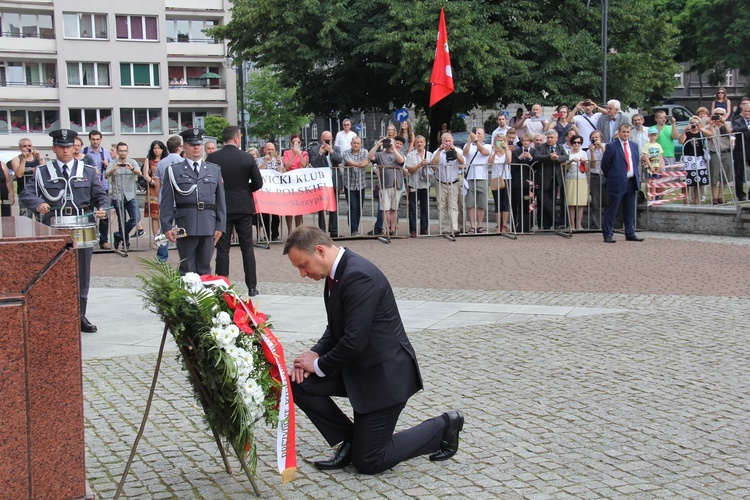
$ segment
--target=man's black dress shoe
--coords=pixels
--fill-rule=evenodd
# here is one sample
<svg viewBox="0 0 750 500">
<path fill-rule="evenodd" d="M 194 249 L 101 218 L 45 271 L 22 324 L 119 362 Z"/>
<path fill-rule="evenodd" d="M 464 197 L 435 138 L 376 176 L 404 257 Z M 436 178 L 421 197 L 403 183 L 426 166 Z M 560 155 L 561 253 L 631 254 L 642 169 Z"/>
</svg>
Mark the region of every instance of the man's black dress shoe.
<svg viewBox="0 0 750 500">
<path fill-rule="evenodd" d="M 327 460 L 313 462 L 315 467 L 321 470 L 332 470 L 344 468 L 352 462 L 352 446 L 350 442 L 343 442 L 338 448 L 336 452 L 332 458 Z"/>
<path fill-rule="evenodd" d="M 257 288 L 253 287 L 248 289 L 248 296 L 252 297 L 257 296 L 259 292 L 258 292 Z"/>
<path fill-rule="evenodd" d="M 446 460 L 455 455 L 458 450 L 459 440 L 459 432 L 463 429 L 464 417 L 461 411 L 449 411 L 443 415 L 447 422 L 442 438 L 440 450 L 430 455 L 429 458 L 432 461 L 441 461 Z"/>
<path fill-rule="evenodd" d="M 626 241 L 631 241 L 640 242 L 644 241 L 644 239 L 636 236 L 631 236 L 633 237 L 626 237 Z"/>
<path fill-rule="evenodd" d="M 85 316 L 81 316 L 81 331 L 87 333 L 94 333 L 98 331 L 97 327 L 90 322 Z"/>
<path fill-rule="evenodd" d="M 616 239 L 615 241 L 612 237 L 605 237 L 604 240 L 605 243 L 616 243 Z"/>
</svg>

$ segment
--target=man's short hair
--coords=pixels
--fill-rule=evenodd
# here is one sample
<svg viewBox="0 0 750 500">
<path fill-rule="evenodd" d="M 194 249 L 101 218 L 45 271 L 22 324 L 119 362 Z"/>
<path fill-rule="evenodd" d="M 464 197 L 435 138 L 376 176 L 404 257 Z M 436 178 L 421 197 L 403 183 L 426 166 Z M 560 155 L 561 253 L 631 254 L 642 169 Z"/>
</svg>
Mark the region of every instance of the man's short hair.
<svg viewBox="0 0 750 500">
<path fill-rule="evenodd" d="M 176 154 L 178 150 L 182 145 L 182 140 L 181 136 L 177 135 L 173 135 L 167 140 L 166 144 L 168 152 Z"/>
<path fill-rule="evenodd" d="M 333 246 L 333 241 L 329 235 L 317 227 L 313 226 L 300 226 L 291 233 L 286 240 L 283 251 L 283 255 L 287 255 L 289 251 L 293 248 L 308 254 L 313 254 L 317 245 L 322 245 L 328 247 Z"/>
<path fill-rule="evenodd" d="M 621 105 L 620 101 L 615 99 L 612 99 L 607 102 L 608 107 L 610 105 L 614 106 L 617 110 L 621 110 Z"/>
<path fill-rule="evenodd" d="M 402 145 L 406 143 L 406 140 L 401 136 L 397 136 L 393 139 L 395 143 L 397 141 L 402 143 Z"/>
<path fill-rule="evenodd" d="M 631 124 L 627 123 L 623 123 L 618 127 L 618 131 L 627 130 L 629 130 L 633 128 Z"/>
<path fill-rule="evenodd" d="M 528 133 L 524 133 L 521 137 L 521 141 L 525 139 L 533 142 L 533 136 L 532 134 L 527 132 Z"/>
<path fill-rule="evenodd" d="M 18 145 L 21 146 L 22 146 L 23 142 L 27 141 L 31 142 L 31 139 L 25 137 L 23 138 L 22 138 L 18 141 Z"/>
<path fill-rule="evenodd" d="M 662 113 L 666 116 L 667 113 L 666 110 L 660 109 L 661 110 L 656 110 L 654 113 L 655 116 Z"/>
<path fill-rule="evenodd" d="M 546 131 L 545 136 L 549 136 L 551 135 L 556 137 L 558 136 L 558 132 L 556 130 L 552 129 Z"/>
<path fill-rule="evenodd" d="M 517 133 L 517 129 L 513 127 L 509 127 L 507 131 L 508 135 L 510 133 Z"/>
<path fill-rule="evenodd" d="M 222 139 L 224 143 L 232 141 L 241 133 L 239 126 L 228 126 L 223 129 L 222 134 Z"/>
<path fill-rule="evenodd" d="M 116 146 L 117 150 L 118 149 L 122 146 L 125 146 L 123 147 L 128 148 L 128 145 L 126 143 L 122 142 L 118 142 Z"/>
<path fill-rule="evenodd" d="M 93 129 L 88 134 L 89 139 L 90 139 L 94 136 L 97 136 L 102 137 L 102 133 L 100 131 Z"/>
<path fill-rule="evenodd" d="M 632 114 L 631 121 L 636 118 L 639 117 L 643 119 L 643 115 L 639 113 L 637 113 L 633 115 Z"/>
</svg>

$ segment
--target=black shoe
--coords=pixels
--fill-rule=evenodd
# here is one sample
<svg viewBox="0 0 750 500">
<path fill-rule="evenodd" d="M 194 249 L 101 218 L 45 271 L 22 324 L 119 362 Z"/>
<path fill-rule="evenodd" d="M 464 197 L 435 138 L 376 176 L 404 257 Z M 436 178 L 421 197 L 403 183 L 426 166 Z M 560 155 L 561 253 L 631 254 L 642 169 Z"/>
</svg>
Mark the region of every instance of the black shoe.
<svg viewBox="0 0 750 500">
<path fill-rule="evenodd" d="M 97 327 L 90 322 L 85 316 L 81 316 L 81 331 L 87 333 L 94 333 L 98 331 Z"/>
<path fill-rule="evenodd" d="M 644 241 L 644 238 L 641 238 L 636 236 L 632 236 L 630 237 L 626 237 L 626 241 L 631 241 L 640 242 Z"/>
<path fill-rule="evenodd" d="M 352 446 L 350 442 L 343 442 L 339 447 L 332 458 L 327 460 L 313 462 L 315 467 L 321 470 L 332 470 L 344 468 L 352 462 Z"/>
<path fill-rule="evenodd" d="M 145 233 L 146 232 L 142 229 L 138 229 L 130 236 L 133 238 L 137 238 L 143 236 Z"/>
<path fill-rule="evenodd" d="M 616 239 L 615 241 L 612 237 L 605 237 L 604 240 L 605 243 L 616 243 Z"/>
<path fill-rule="evenodd" d="M 252 297 L 257 296 L 259 292 L 258 291 L 256 287 L 252 287 L 248 289 L 248 296 Z"/>
<path fill-rule="evenodd" d="M 372 230 L 367 232 L 367 235 L 384 235 L 383 230 Z"/>
<path fill-rule="evenodd" d="M 114 233 L 113 236 L 113 241 L 115 250 L 119 249 L 119 247 L 123 240 L 121 236 L 117 233 Z"/>
<path fill-rule="evenodd" d="M 429 458 L 432 461 L 441 461 L 446 460 L 455 455 L 458 450 L 459 442 L 459 432 L 463 429 L 464 417 L 461 411 L 449 411 L 443 415 L 447 422 L 442 438 L 440 450 L 430 455 Z"/>
</svg>

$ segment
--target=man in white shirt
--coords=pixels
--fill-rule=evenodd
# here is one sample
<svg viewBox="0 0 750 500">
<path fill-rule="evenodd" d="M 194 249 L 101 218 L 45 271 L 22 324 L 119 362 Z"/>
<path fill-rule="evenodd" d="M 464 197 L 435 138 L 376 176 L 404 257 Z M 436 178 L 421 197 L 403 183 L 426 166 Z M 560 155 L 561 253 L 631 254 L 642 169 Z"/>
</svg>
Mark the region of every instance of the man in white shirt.
<svg viewBox="0 0 750 500">
<path fill-rule="evenodd" d="M 639 156 L 644 150 L 645 144 L 649 142 L 648 133 L 647 129 L 643 126 L 644 122 L 644 117 L 640 114 L 634 114 L 631 119 L 632 124 L 633 128 L 631 132 L 630 140 L 634 142 L 638 145 L 639 149 Z"/>
<path fill-rule="evenodd" d="M 342 122 L 343 130 L 340 130 L 337 134 L 334 141 L 334 149 L 341 157 L 347 150 L 351 149 L 351 142 L 354 137 L 357 137 L 357 134 L 351 130 L 351 121 L 347 118 Z"/>
<path fill-rule="evenodd" d="M 441 234 L 454 234 L 458 232 L 458 199 L 460 195 L 459 170 L 466 162 L 462 154 L 453 144 L 453 136 L 449 133 L 444 133 L 441 138 L 441 145 L 433 154 L 431 164 L 436 167 L 436 177 L 438 181 L 438 197 L 439 221 Z M 450 224 L 449 229 L 444 229 L 446 224 Z"/>
<path fill-rule="evenodd" d="M 588 150 L 590 143 L 590 136 L 592 132 L 596 130 L 597 124 L 602 114 L 601 112 L 593 112 L 599 107 L 591 100 L 586 98 L 586 100 L 579 102 L 571 112 L 574 117 L 574 121 L 580 135 L 583 139 L 582 150 Z M 580 116 L 575 114 L 580 110 L 584 111 Z"/>
<path fill-rule="evenodd" d="M 495 145 L 495 139 L 497 135 L 501 135 L 506 136 L 508 132 L 509 127 L 507 124 L 507 117 L 501 111 L 498 115 L 496 120 L 499 126 L 492 132 L 491 137 L 491 145 Z"/>
<path fill-rule="evenodd" d="M 487 201 L 487 165 L 489 156 L 491 152 L 491 147 L 484 144 L 485 130 L 477 127 L 476 133 L 469 133 L 469 140 L 463 149 L 464 158 L 469 158 L 465 176 L 469 184 L 469 189 L 464 200 L 467 209 L 470 226 L 468 233 L 484 233 L 485 229 L 481 226 L 485 216 Z"/>
</svg>

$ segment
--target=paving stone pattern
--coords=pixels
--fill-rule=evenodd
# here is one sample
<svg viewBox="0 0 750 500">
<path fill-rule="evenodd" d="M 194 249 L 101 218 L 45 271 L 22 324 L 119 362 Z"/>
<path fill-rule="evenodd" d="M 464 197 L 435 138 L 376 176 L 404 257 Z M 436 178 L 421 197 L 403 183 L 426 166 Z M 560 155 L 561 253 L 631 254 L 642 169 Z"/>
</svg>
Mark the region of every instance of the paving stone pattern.
<svg viewBox="0 0 750 500">
<path fill-rule="evenodd" d="M 459 452 L 452 460 L 433 464 L 426 457 L 413 459 L 377 476 L 360 475 L 352 468 L 330 472 L 317 471 L 310 462 L 331 454 L 323 440 L 302 413 L 297 418 L 299 477 L 284 487 L 275 471 L 274 434 L 261 427 L 258 432 L 259 463 L 257 480 L 265 498 L 743 498 L 750 496 L 750 387 L 747 382 L 750 363 L 748 268 L 750 247 L 745 240 L 650 237 L 641 245 L 617 243 L 618 257 L 635 256 L 617 272 L 606 273 L 607 279 L 622 278 L 623 289 L 613 292 L 600 280 L 580 280 L 573 285 L 544 270 L 552 281 L 514 278 L 514 269 L 505 269 L 494 287 L 464 261 L 466 256 L 494 252 L 518 253 L 518 242 L 495 239 L 465 238 L 454 243 L 430 242 L 449 249 L 417 256 L 434 265 L 454 263 L 428 278 L 409 275 L 407 270 L 427 241 L 394 242 L 390 246 L 356 242 L 367 253 L 387 253 L 392 267 L 388 274 L 400 299 L 611 308 L 625 310 L 617 313 L 411 332 L 426 388 L 411 399 L 399 422 L 401 429 L 450 409 L 462 409 L 467 417 Z M 148 424 L 125 488 L 126 498 L 247 498 L 253 495 L 251 487 L 233 459 L 234 475 L 228 475 L 178 362 L 170 352 L 165 357 Z M 155 362 L 155 354 L 89 359 L 84 362 L 87 479 L 99 498 L 112 498 L 142 418 Z M 701 255 L 714 274 L 698 270 L 702 280 L 654 284 L 642 263 L 667 249 L 678 255 Z M 558 262 L 566 279 L 578 273 L 580 248 L 546 235 L 554 244 L 524 244 L 522 258 L 542 263 Z M 300 281 L 291 267 L 262 270 L 261 291 L 268 294 L 319 295 L 322 285 Z M 105 266 L 111 256 L 96 256 L 94 286 L 137 286 L 132 274 Z M 610 250 L 591 240 L 585 262 L 601 260 Z M 309 347 L 312 337 L 285 343 L 288 358 Z M 464 286 L 467 274 L 479 276 L 481 286 Z M 632 282 L 624 276 L 635 267 L 640 275 Z M 398 244 L 404 264 L 394 255 Z M 240 257 L 233 252 L 233 272 Z M 258 261 L 268 265 L 265 254 Z"/>
</svg>

